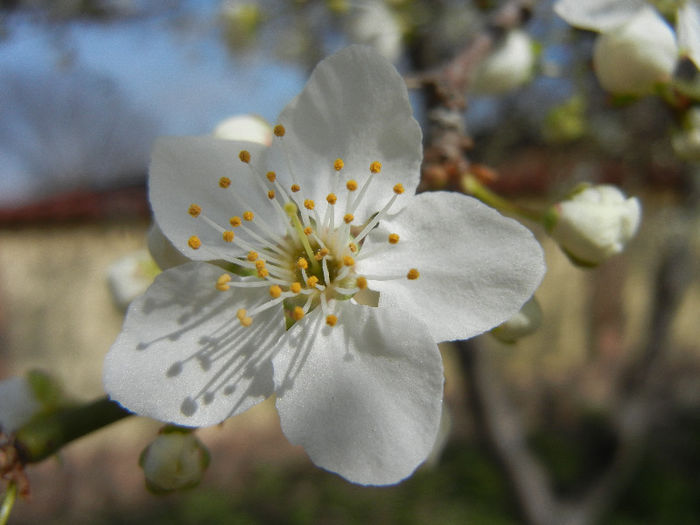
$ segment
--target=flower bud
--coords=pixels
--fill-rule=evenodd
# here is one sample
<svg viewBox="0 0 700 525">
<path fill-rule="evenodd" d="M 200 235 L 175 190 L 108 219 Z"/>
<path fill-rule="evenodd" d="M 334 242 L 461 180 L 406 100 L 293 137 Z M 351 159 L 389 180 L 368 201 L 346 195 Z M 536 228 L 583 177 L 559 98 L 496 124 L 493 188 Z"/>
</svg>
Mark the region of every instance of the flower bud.
<svg viewBox="0 0 700 525">
<path fill-rule="evenodd" d="M 168 426 L 163 429 L 159 435 L 141 454 L 139 462 L 144 471 L 147 488 L 156 493 L 162 493 L 182 489 L 191 488 L 199 484 L 210 461 L 209 453 L 205 446 L 199 441 L 191 430 L 178 427 Z"/>
<path fill-rule="evenodd" d="M 353 4 L 346 18 L 346 30 L 352 42 L 370 46 L 391 62 L 396 62 L 400 57 L 402 50 L 402 36 L 398 21 L 383 1 L 372 0 Z"/>
<path fill-rule="evenodd" d="M 678 50 L 674 32 L 664 19 L 652 8 L 643 8 L 639 13 L 617 28 L 604 32 L 597 38 L 594 49 L 594 68 L 599 81 L 604 89 L 615 94 L 628 95 L 643 95 L 651 93 L 656 86 L 670 81 L 677 60 Z"/>
<path fill-rule="evenodd" d="M 114 302 L 121 309 L 125 310 L 133 299 L 145 292 L 155 277 L 160 271 L 156 263 L 146 250 L 137 250 L 120 258 L 111 264 L 107 271 L 107 278 Z"/>
<path fill-rule="evenodd" d="M 542 318 L 542 309 L 534 296 L 526 302 L 518 313 L 510 319 L 492 330 L 491 334 L 502 342 L 511 344 L 523 337 L 532 334 L 538 329 L 541 324 Z"/>
<path fill-rule="evenodd" d="M 637 231 L 641 218 L 641 206 L 637 198 L 628 198 L 616 187 L 609 185 L 585 186 L 574 192 L 570 198 L 552 206 L 546 215 L 545 226 L 550 234 L 574 263 L 583 266 L 596 266 L 612 256 L 622 252 Z"/>
<path fill-rule="evenodd" d="M 506 35 L 503 42 L 483 61 L 477 69 L 470 87 L 474 92 L 484 94 L 501 94 L 517 88 L 525 84 L 532 78 L 535 59 L 532 40 L 526 32 L 521 30 L 513 30 Z"/>
<path fill-rule="evenodd" d="M 213 134 L 216 138 L 231 140 L 248 141 L 270 146 L 272 142 L 273 132 L 272 126 L 263 118 L 255 115 L 237 115 L 228 118 L 220 122 L 214 129 Z"/>
</svg>

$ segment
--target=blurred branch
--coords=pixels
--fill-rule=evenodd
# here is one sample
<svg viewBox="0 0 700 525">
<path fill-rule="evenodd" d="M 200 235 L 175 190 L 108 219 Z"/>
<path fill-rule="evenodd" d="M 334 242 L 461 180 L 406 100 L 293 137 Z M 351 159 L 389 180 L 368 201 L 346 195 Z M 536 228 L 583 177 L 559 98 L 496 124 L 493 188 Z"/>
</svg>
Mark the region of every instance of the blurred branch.
<svg viewBox="0 0 700 525">
<path fill-rule="evenodd" d="M 667 352 L 671 325 L 686 290 L 692 269 L 693 260 L 688 241 L 681 239 L 671 239 L 664 251 L 656 275 L 652 299 L 652 309 L 647 342 L 639 359 L 634 365 L 626 381 L 625 396 L 620 408 L 612 415 L 618 441 L 616 454 L 602 475 L 584 493 L 573 500 L 566 501 L 554 495 L 547 472 L 528 448 L 522 422 L 507 399 L 503 383 L 498 381 L 488 353 L 481 348 L 478 340 L 458 342 L 460 361 L 469 383 L 469 397 L 477 424 L 484 438 L 503 469 L 524 519 L 532 525 L 586 525 L 597 522 L 610 507 L 635 471 L 644 450 L 646 439 L 658 415 L 658 392 L 663 383 L 664 367 L 661 362 Z"/>
</svg>

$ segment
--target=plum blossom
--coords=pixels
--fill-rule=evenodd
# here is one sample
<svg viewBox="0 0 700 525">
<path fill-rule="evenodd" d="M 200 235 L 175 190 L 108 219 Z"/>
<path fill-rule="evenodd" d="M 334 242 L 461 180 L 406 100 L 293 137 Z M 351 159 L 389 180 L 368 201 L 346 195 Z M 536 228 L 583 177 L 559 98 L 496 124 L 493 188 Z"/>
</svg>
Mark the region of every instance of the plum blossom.
<svg viewBox="0 0 700 525">
<path fill-rule="evenodd" d="M 410 475 L 430 453 L 439 430 L 444 378 L 437 342 L 474 337 L 513 316 L 533 293 L 545 272 L 541 248 L 528 229 L 472 198 L 459 194 L 439 192 L 416 195 L 422 153 L 420 128 L 412 116 L 405 83 L 391 64 L 369 48 L 352 46 L 320 62 L 302 92 L 281 112 L 270 148 L 250 142 L 222 141 L 211 137 L 163 138 L 155 145 L 150 172 L 150 199 L 156 221 L 173 246 L 193 261 L 163 271 L 142 297 L 131 304 L 121 333 L 105 359 L 104 386 L 112 398 L 138 414 L 190 427 L 213 425 L 242 412 L 274 394 L 283 432 L 292 443 L 302 446 L 315 464 L 359 484 L 393 484 Z"/>
<path fill-rule="evenodd" d="M 594 65 L 598 78 L 605 89 L 615 93 L 639 95 L 650 93 L 657 84 L 669 82 L 676 66 L 679 54 L 692 60 L 696 66 L 700 66 L 700 3 L 696 0 L 673 0 L 669 2 L 638 0 L 559 0 L 554 7 L 555 11 L 572 26 L 601 33 L 594 47 Z M 669 15 L 676 21 L 675 32 L 656 8 L 667 9 L 670 5 Z"/>
</svg>

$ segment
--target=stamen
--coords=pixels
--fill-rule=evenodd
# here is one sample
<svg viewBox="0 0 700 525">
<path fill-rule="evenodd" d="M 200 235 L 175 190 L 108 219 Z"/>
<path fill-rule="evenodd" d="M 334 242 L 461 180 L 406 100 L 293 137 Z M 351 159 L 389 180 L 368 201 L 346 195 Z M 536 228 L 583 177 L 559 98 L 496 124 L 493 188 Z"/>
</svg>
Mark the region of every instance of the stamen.
<svg viewBox="0 0 700 525">
<path fill-rule="evenodd" d="M 266 265 L 265 261 L 261 259 L 257 259 L 256 261 L 255 259 L 255 266 L 257 270 L 260 270 L 266 267 Z"/>
<path fill-rule="evenodd" d="M 296 193 L 296 192 L 300 191 L 301 188 L 300 187 L 298 184 L 292 184 L 290 188 L 292 192 Z"/>
<path fill-rule="evenodd" d="M 344 166 L 344 162 L 341 158 L 337 158 L 334 162 L 334 168 L 336 171 L 340 171 L 342 170 Z"/>
<path fill-rule="evenodd" d="M 327 285 L 331 284 L 329 272 L 328 268 L 327 259 L 323 258 L 322 259 L 322 267 L 323 271 L 324 281 Z"/>
<path fill-rule="evenodd" d="M 337 201 L 337 197 L 335 194 L 331 193 L 329 193 L 326 198 L 327 202 L 331 205 L 334 205 Z"/>
<path fill-rule="evenodd" d="M 258 269 L 257 274 L 259 278 L 263 279 L 269 276 L 269 270 L 266 270 L 268 269 L 264 267 L 260 269 Z"/>
<path fill-rule="evenodd" d="M 305 235 L 309 236 L 310 235 L 313 233 L 313 229 L 311 227 L 307 226 L 308 227 L 305 227 L 303 231 Z"/>
<path fill-rule="evenodd" d="M 370 172 L 374 174 L 378 173 L 382 170 L 382 165 L 379 161 L 375 161 L 370 164 Z"/>
<path fill-rule="evenodd" d="M 188 212 L 191 216 L 195 218 L 199 216 L 202 210 L 202 209 L 199 205 L 195 204 L 191 204 L 188 210 Z"/>
<path fill-rule="evenodd" d="M 247 255 L 247 259 L 248 261 L 253 262 L 257 260 L 258 258 L 258 253 L 254 251 L 249 251 L 249 252 Z"/>
<path fill-rule="evenodd" d="M 294 293 L 295 294 L 297 294 L 301 292 L 301 283 L 297 282 L 293 282 L 290 286 L 290 291 Z"/>
<path fill-rule="evenodd" d="M 348 246 L 351 252 L 356 253 L 357 253 L 358 249 L 358 245 L 353 242 L 349 242 Z"/>
<path fill-rule="evenodd" d="M 318 270 L 318 266 L 313 257 L 313 251 L 308 240 L 307 236 L 304 232 L 300 221 L 297 215 L 297 207 L 292 201 L 286 203 L 284 207 L 285 211 L 288 215 L 297 233 L 297 236 L 301 242 L 311 262 L 313 270 Z"/>
<path fill-rule="evenodd" d="M 271 285 L 269 289 L 269 293 L 272 298 L 278 298 L 282 295 L 282 290 L 280 286 L 278 285 Z"/>
<path fill-rule="evenodd" d="M 189 247 L 195 250 L 199 249 L 201 246 L 201 241 L 197 236 L 193 235 L 188 239 L 188 243 Z"/>
<path fill-rule="evenodd" d="M 229 283 L 232 279 L 230 275 L 226 274 L 222 274 L 217 280 L 216 284 L 216 288 L 220 291 L 225 291 L 229 290 L 230 286 L 226 283 Z"/>
<path fill-rule="evenodd" d="M 269 190 L 267 193 L 268 199 L 272 200 L 273 199 L 275 198 L 275 191 L 273 190 Z"/>
<path fill-rule="evenodd" d="M 224 176 L 220 178 L 218 183 L 221 188 L 227 188 L 231 185 L 231 181 L 230 178 Z"/>
<path fill-rule="evenodd" d="M 348 213 L 344 215 L 343 219 L 346 224 L 350 224 L 354 219 L 354 215 L 350 213 Z"/>
<path fill-rule="evenodd" d="M 273 132 L 275 136 L 279 137 L 283 137 L 285 135 L 286 131 L 284 126 L 280 124 L 278 124 L 273 128 Z"/>
<path fill-rule="evenodd" d="M 404 188 L 402 184 L 401 183 L 397 183 L 393 188 L 394 193 L 395 193 L 398 195 L 404 193 Z"/>
<path fill-rule="evenodd" d="M 399 241 L 399 235 L 395 233 L 391 233 L 388 237 L 388 242 L 391 244 L 397 244 Z"/>
<path fill-rule="evenodd" d="M 245 211 L 243 214 L 243 219 L 246 221 L 252 221 L 254 218 L 254 213 L 251 211 Z"/>
<path fill-rule="evenodd" d="M 305 258 L 301 257 L 297 260 L 297 267 L 300 269 L 308 269 L 308 262 Z"/>
<path fill-rule="evenodd" d="M 418 279 L 419 275 L 419 271 L 415 268 L 411 268 L 407 274 L 406 277 L 410 280 L 414 280 Z"/>
<path fill-rule="evenodd" d="M 313 210 L 315 206 L 315 204 L 313 200 L 309 199 L 305 199 L 303 205 L 304 203 L 304 207 L 309 210 Z"/>
<path fill-rule="evenodd" d="M 273 171 L 268 171 L 266 175 L 267 179 L 271 182 L 275 182 L 276 178 L 276 173 Z"/>
<path fill-rule="evenodd" d="M 242 308 L 238 310 L 237 311 L 236 315 L 239 320 L 240 320 L 246 317 L 247 315 L 247 310 Z"/>
<path fill-rule="evenodd" d="M 292 317 L 295 321 L 299 321 L 304 317 L 305 313 L 302 307 L 298 306 L 296 306 L 293 310 L 291 316 L 292 314 Z"/>
<path fill-rule="evenodd" d="M 240 226 L 242 222 L 240 217 L 236 216 L 232 217 L 231 217 L 229 221 L 232 227 L 236 228 L 236 227 Z"/>
<path fill-rule="evenodd" d="M 352 180 L 347 181 L 346 186 L 347 189 L 352 192 L 358 189 L 358 184 L 354 179 L 350 179 Z"/>
<path fill-rule="evenodd" d="M 358 276 L 356 280 L 356 286 L 361 290 L 363 290 L 367 288 L 368 284 L 367 279 L 363 276 Z"/>
<path fill-rule="evenodd" d="M 235 235 L 233 231 L 227 230 L 222 233 L 222 237 L 225 242 L 229 243 L 233 242 Z"/>
<path fill-rule="evenodd" d="M 307 284 L 307 288 L 313 288 L 317 285 L 319 280 L 319 278 L 313 275 L 309 277 L 306 284 Z"/>
<path fill-rule="evenodd" d="M 239 158 L 242 162 L 247 163 L 249 163 L 251 159 L 251 153 L 246 150 L 241 150 L 239 154 Z"/>
<path fill-rule="evenodd" d="M 355 263 L 353 257 L 349 256 L 344 256 L 343 259 L 343 264 L 346 266 L 353 266 Z"/>
<path fill-rule="evenodd" d="M 326 323 L 330 326 L 335 326 L 338 320 L 337 316 L 334 315 L 334 314 L 330 314 L 326 316 Z"/>
<path fill-rule="evenodd" d="M 320 261 L 330 253 L 328 249 L 324 247 L 324 248 L 319 249 L 315 255 L 315 259 L 319 261 Z"/>
</svg>

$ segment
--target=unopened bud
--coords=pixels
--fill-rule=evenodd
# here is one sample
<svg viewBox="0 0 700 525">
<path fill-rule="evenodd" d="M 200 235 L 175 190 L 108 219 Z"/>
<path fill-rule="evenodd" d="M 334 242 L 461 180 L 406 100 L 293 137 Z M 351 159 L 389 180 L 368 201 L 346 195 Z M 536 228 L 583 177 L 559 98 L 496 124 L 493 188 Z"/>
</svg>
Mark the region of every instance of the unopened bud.
<svg viewBox="0 0 700 525">
<path fill-rule="evenodd" d="M 540 326 L 542 319 L 542 311 L 537 299 L 533 297 L 526 302 L 518 313 L 510 319 L 492 330 L 491 334 L 502 342 L 509 343 L 514 343 L 521 338 L 534 333 Z"/>
<path fill-rule="evenodd" d="M 515 89 L 529 82 L 533 75 L 535 59 L 532 40 L 527 33 L 521 30 L 513 30 L 506 35 L 503 42 L 481 63 L 476 72 L 470 87 L 474 92 L 486 94 L 501 94 Z"/>
<path fill-rule="evenodd" d="M 209 464 L 210 458 L 209 453 L 205 446 L 199 441 L 191 430 L 169 426 L 164 428 L 155 440 L 142 452 L 139 462 L 144 471 L 147 488 L 156 493 L 162 493 L 177 490 L 191 488 L 199 484 Z"/>
<path fill-rule="evenodd" d="M 609 185 L 584 186 L 569 198 L 552 206 L 548 212 L 546 220 L 547 230 L 574 263 L 583 266 L 596 266 L 612 256 L 621 253 L 627 244 L 635 235 L 641 220 L 641 206 L 638 198 L 628 198 L 616 187 Z"/>
</svg>

